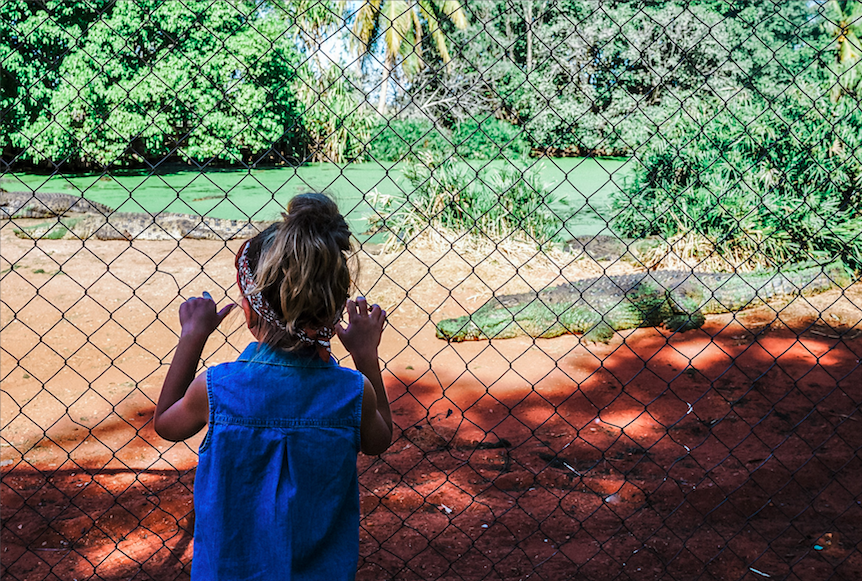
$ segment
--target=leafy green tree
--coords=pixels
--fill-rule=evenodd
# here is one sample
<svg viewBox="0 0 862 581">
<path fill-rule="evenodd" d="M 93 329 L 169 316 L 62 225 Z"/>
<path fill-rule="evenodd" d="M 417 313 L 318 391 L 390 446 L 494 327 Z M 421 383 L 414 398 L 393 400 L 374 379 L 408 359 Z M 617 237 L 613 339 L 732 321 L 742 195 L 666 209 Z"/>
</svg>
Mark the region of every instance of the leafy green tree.
<svg viewBox="0 0 862 581">
<path fill-rule="evenodd" d="M 445 19 L 457 28 L 464 29 L 467 25 L 466 15 L 458 0 L 364 0 L 356 12 L 353 29 L 354 48 L 360 60 L 370 55 L 375 42 L 382 41 L 384 50 L 383 75 L 377 110 L 382 113 L 386 110 L 387 94 L 390 76 L 399 65 L 408 76 L 415 73 L 424 66 L 423 47 L 423 30 L 428 29 L 434 46 L 444 65 L 451 61 L 446 37 L 441 20 Z"/>
<path fill-rule="evenodd" d="M 53 93 L 62 81 L 59 70 L 65 56 L 77 46 L 90 24 L 96 20 L 108 1 L 66 0 L 48 0 L 38 3 L 25 0 L 8 0 L 0 4 L 0 151 L 9 156 L 30 146 L 30 140 L 19 132 L 32 124 L 47 125 L 52 118 L 50 105 Z"/>
<path fill-rule="evenodd" d="M 23 156 L 36 160 L 78 160 L 103 166 L 177 156 L 190 161 L 226 160 L 230 162 L 254 162 L 254 156 L 274 149 L 291 155 L 303 134 L 293 91 L 297 51 L 283 21 L 271 17 L 253 1 L 228 3 L 193 0 L 184 3 L 141 0 L 106 4 L 104 12 L 86 27 L 56 69 L 56 78 L 42 115 L 33 115 L 10 135 L 14 144 L 25 149 Z"/>
</svg>

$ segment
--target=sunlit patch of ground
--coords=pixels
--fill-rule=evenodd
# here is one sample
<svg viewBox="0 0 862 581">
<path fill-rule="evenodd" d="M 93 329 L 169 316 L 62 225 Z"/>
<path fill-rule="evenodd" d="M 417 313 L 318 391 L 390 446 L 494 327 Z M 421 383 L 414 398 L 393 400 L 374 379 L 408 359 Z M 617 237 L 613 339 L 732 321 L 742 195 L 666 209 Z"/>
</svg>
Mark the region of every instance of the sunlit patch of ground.
<svg viewBox="0 0 862 581">
<path fill-rule="evenodd" d="M 433 322 L 472 311 L 495 293 L 521 292 L 577 278 L 631 271 L 633 264 L 557 254 L 547 257 L 522 249 L 497 249 L 486 259 L 432 244 L 395 255 L 363 251 L 359 291 L 391 311 L 381 350 L 397 430 L 392 448 L 379 459 L 359 457 L 362 511 L 360 579 L 454 577 L 518 578 L 533 574 L 555 579 L 574 573 L 588 579 L 618 579 L 639 568 L 660 577 L 692 578 L 707 570 L 716 578 L 742 578 L 753 567 L 774 577 L 821 578 L 834 573 L 849 578 L 862 567 L 857 547 L 862 540 L 862 463 L 859 459 L 862 392 L 862 285 L 709 318 L 703 328 L 679 335 L 653 328 L 625 331 L 606 344 L 585 342 L 578 336 L 449 344 L 435 338 Z M 170 579 L 187 577 L 192 547 L 190 510 L 197 440 L 173 446 L 152 432 L 152 411 L 179 329 L 175 311 L 182 299 L 209 290 L 220 304 L 236 298 L 233 253 L 239 243 L 23 241 L 2 227 L 2 254 L 0 443 L 3 576 L 20 579 Z M 206 364 L 230 360 L 250 339 L 238 317 L 231 317 L 206 346 Z"/>
</svg>

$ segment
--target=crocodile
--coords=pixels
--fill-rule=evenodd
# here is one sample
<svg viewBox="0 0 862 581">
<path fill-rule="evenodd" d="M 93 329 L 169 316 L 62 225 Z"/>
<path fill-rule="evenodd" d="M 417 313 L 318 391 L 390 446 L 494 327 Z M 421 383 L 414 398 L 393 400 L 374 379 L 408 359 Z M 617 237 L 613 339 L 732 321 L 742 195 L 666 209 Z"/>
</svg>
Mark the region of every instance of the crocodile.
<svg viewBox="0 0 862 581">
<path fill-rule="evenodd" d="M 0 190 L 0 219 L 27 218 L 47 218 L 75 214 L 89 213 L 106 215 L 115 212 L 112 208 L 76 195 L 61 193 L 39 192 L 12 192 Z"/>
<path fill-rule="evenodd" d="M 164 212 L 153 214 L 114 211 L 108 206 L 69 194 L 14 192 L 0 192 L 0 219 L 29 218 L 53 218 L 47 222 L 15 229 L 14 234 L 20 238 L 45 239 L 153 240 L 175 240 L 185 238 L 223 240 L 252 237 L 273 223 L 272 221 L 257 221 L 222 219 L 191 214 Z"/>
<path fill-rule="evenodd" d="M 470 315 L 442 320 L 436 324 L 436 337 L 453 342 L 507 338 L 522 336 L 549 338 L 567 334 L 584 334 L 585 340 L 608 341 L 616 331 L 640 327 L 662 326 L 672 331 L 682 332 L 698 328 L 705 323 L 705 315 L 738 311 L 776 298 L 820 293 L 835 287 L 845 287 L 852 283 L 852 273 L 840 262 L 825 265 L 801 264 L 788 269 L 744 273 L 705 273 L 693 271 L 656 271 L 585 279 L 535 292 L 506 295 L 492 298 Z"/>
</svg>

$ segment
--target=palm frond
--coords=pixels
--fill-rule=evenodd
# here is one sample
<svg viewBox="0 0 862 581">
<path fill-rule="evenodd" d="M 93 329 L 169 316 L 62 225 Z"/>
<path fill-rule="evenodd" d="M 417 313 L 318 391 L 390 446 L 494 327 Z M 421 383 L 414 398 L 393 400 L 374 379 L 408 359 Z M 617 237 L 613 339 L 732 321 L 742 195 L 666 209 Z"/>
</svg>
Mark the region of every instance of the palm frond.
<svg viewBox="0 0 862 581">
<path fill-rule="evenodd" d="M 378 24 L 378 15 L 380 11 L 381 0 L 365 0 L 357 11 L 352 31 L 353 32 L 351 44 L 354 44 L 355 50 L 358 55 L 364 55 L 369 52 L 371 41 L 373 40 Z"/>
<path fill-rule="evenodd" d="M 416 10 L 412 9 L 410 11 L 413 22 L 413 26 L 409 34 L 405 38 L 401 46 L 402 64 L 403 71 L 410 77 L 419 72 L 424 65 L 422 50 L 422 24 Z"/>
<path fill-rule="evenodd" d="M 442 13 L 459 29 L 464 29 L 467 27 L 468 23 L 466 14 L 461 4 L 458 0 L 444 0 L 442 7 Z"/>
<path fill-rule="evenodd" d="M 444 64 L 448 64 L 451 59 L 449 54 L 445 36 L 439 24 L 437 17 L 429 0 L 420 0 L 419 5 L 423 15 L 428 23 L 429 31 L 435 43 L 436 48 L 442 59 Z"/>
<path fill-rule="evenodd" d="M 413 20 L 411 14 L 412 10 L 409 4 L 406 0 L 387 0 L 381 13 L 381 21 L 380 26 L 384 30 L 383 35 L 387 57 L 394 63 L 396 55 L 400 54 L 402 41 L 409 35 L 413 25 Z"/>
</svg>

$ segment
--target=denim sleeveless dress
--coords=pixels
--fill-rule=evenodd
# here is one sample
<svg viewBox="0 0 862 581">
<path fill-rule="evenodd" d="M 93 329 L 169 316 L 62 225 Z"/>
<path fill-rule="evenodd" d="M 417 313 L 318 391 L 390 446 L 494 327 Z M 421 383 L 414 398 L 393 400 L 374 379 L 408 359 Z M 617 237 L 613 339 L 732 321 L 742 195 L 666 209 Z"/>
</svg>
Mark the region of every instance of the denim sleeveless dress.
<svg viewBox="0 0 862 581">
<path fill-rule="evenodd" d="M 358 372 L 338 366 L 332 358 L 324 363 L 316 354 L 306 357 L 252 342 L 236 361 L 209 368 L 206 375 L 210 409 L 209 430 L 201 446 L 194 491 L 195 533 L 191 579 L 195 581 L 353 580 L 358 560 L 359 497 L 356 460 L 360 445 L 359 431 L 364 380 Z"/>
</svg>

